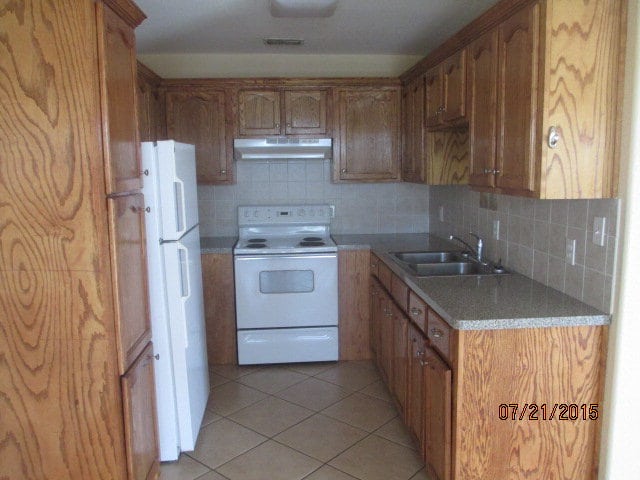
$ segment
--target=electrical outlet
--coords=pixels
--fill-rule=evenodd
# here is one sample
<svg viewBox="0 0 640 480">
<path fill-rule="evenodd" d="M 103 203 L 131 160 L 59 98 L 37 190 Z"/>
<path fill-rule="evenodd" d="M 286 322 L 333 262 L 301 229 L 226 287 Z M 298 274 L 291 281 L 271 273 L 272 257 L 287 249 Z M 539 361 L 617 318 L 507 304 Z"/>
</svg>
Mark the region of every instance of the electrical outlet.
<svg viewBox="0 0 640 480">
<path fill-rule="evenodd" d="M 500 230 L 500 220 L 496 220 L 498 219 L 494 220 L 493 221 L 493 238 L 497 240 L 498 238 L 499 240 Z"/>
<path fill-rule="evenodd" d="M 438 207 L 438 217 L 440 222 L 444 222 L 444 205 L 443 207 L 442 205 Z"/>
<path fill-rule="evenodd" d="M 606 221 L 606 217 L 594 217 L 593 228 L 593 236 L 592 240 L 594 244 L 601 246 L 605 246 L 605 237 Z"/>
<path fill-rule="evenodd" d="M 570 265 L 575 265 L 576 249 L 576 240 L 574 239 L 566 239 L 566 250 L 565 255 L 566 263 Z"/>
</svg>

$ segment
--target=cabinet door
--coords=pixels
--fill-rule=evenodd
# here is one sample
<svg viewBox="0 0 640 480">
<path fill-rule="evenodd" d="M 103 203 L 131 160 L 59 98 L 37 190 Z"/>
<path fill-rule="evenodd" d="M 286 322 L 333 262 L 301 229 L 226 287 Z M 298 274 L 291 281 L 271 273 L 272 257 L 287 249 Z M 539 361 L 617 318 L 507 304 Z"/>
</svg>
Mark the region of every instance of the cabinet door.
<svg viewBox="0 0 640 480">
<path fill-rule="evenodd" d="M 141 189 L 141 161 L 138 136 L 136 91 L 137 87 L 135 45 L 135 36 L 132 28 L 106 5 L 98 2 L 101 21 L 98 22 L 100 35 L 99 49 L 102 103 L 103 107 L 103 136 L 105 155 L 106 183 L 107 194 Z"/>
<path fill-rule="evenodd" d="M 408 347 L 407 349 L 408 335 L 407 331 L 409 322 L 401 310 L 394 305 L 393 308 L 393 350 L 393 390 L 401 410 L 401 414 L 405 415 L 407 400 L 407 380 L 408 358 Z"/>
<path fill-rule="evenodd" d="M 402 163 L 402 180 L 409 182 L 424 183 L 424 179 L 424 105 L 424 76 L 420 76 L 407 85 L 403 90 L 403 128 Z"/>
<path fill-rule="evenodd" d="M 339 159 L 333 163 L 339 170 L 333 175 L 336 181 L 363 180 L 393 180 L 399 177 L 400 123 L 400 93 L 397 87 L 380 89 L 350 89 L 338 90 L 337 94 Z"/>
<path fill-rule="evenodd" d="M 168 91 L 166 96 L 167 108 L 167 124 L 168 136 L 180 142 L 191 144 L 195 144 L 196 156 L 197 180 L 198 184 L 208 184 L 223 183 L 231 180 L 231 149 L 228 143 L 225 112 L 226 104 L 224 91 L 217 90 L 181 89 L 181 91 Z"/>
<path fill-rule="evenodd" d="M 379 317 L 378 312 L 379 307 L 380 289 L 378 282 L 372 278 L 370 280 L 370 322 L 369 320 L 370 328 L 370 348 L 373 353 L 374 359 L 377 358 L 378 353 L 379 335 L 379 326 L 378 321 Z"/>
<path fill-rule="evenodd" d="M 386 292 L 383 292 L 381 302 L 380 334 L 381 366 L 381 370 L 384 379 L 393 394 L 393 350 L 394 344 L 393 340 L 394 336 L 394 317 L 392 309 L 393 302 Z"/>
<path fill-rule="evenodd" d="M 119 336 L 119 364 L 121 373 L 125 372 L 151 339 L 151 332 L 148 301 L 144 217 L 144 198 L 142 193 L 108 198 L 110 226 L 112 265 L 116 310 L 116 325 Z"/>
<path fill-rule="evenodd" d="M 125 441 L 127 453 L 127 460 L 128 480 L 144 480 L 156 477 L 158 469 L 158 443 L 156 419 L 155 390 L 152 344 L 149 342 L 144 350 L 122 378 L 122 387 L 125 433 Z"/>
<path fill-rule="evenodd" d="M 495 167 L 496 151 L 497 80 L 498 30 L 492 30 L 473 42 L 468 48 L 468 91 L 467 95 L 469 126 L 469 146 L 470 174 L 469 183 L 473 185 L 491 187 L 495 187 L 493 170 Z"/>
<path fill-rule="evenodd" d="M 534 165 L 537 109 L 539 28 L 539 5 L 535 4 L 519 11 L 500 25 L 498 29 L 498 50 L 499 54 L 498 73 L 498 131 L 496 186 L 510 190 L 514 193 L 525 193 L 534 191 Z"/>
<path fill-rule="evenodd" d="M 271 90 L 259 90 L 255 91 L 241 90 L 238 94 L 238 122 L 239 134 L 244 136 L 267 135 L 279 135 L 281 132 L 281 105 L 280 92 Z"/>
<path fill-rule="evenodd" d="M 443 63 L 443 88 L 444 108 L 442 112 L 441 120 L 445 123 L 464 120 L 466 112 L 466 105 L 465 101 L 466 93 L 466 49 L 462 49 L 446 59 Z"/>
<path fill-rule="evenodd" d="M 138 75 L 137 84 L 137 116 L 139 136 L 140 142 L 153 141 L 157 140 L 153 136 L 151 130 L 151 116 L 150 114 L 151 106 L 152 86 L 148 84 L 144 78 Z"/>
<path fill-rule="evenodd" d="M 424 452 L 424 427 L 423 423 L 424 413 L 423 382 L 423 367 L 421 363 L 424 354 L 425 346 L 425 338 L 415 326 L 409 324 L 408 331 L 408 357 L 409 355 L 407 406 L 405 414 L 405 420 L 413 436 L 418 440 L 421 452 Z"/>
<path fill-rule="evenodd" d="M 441 116 L 444 105 L 442 96 L 443 94 L 443 82 L 442 65 L 439 65 L 427 71 L 425 75 L 425 127 L 435 127 L 441 124 Z"/>
<path fill-rule="evenodd" d="M 430 465 L 438 480 L 449 480 L 451 469 L 451 370 L 438 356 L 432 349 L 426 348 L 424 355 L 424 408 L 425 462 Z"/>
<path fill-rule="evenodd" d="M 327 133 L 327 90 L 304 91 L 288 90 L 284 92 L 285 112 L 285 134 L 314 134 L 321 135 Z"/>
</svg>

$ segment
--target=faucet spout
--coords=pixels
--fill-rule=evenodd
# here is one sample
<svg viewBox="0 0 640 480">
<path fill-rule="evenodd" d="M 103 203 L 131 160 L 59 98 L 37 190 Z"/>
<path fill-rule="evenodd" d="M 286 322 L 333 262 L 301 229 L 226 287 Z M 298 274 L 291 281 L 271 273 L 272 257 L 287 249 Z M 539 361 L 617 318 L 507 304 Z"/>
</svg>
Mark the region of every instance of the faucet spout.
<svg viewBox="0 0 640 480">
<path fill-rule="evenodd" d="M 484 246 L 482 238 L 476 234 L 471 232 L 469 234 L 477 239 L 477 245 L 474 249 L 470 244 L 458 237 L 454 235 L 449 235 L 449 240 L 455 240 L 459 242 L 468 248 L 470 252 L 474 255 L 477 261 L 481 263 L 483 262 L 483 248 Z"/>
</svg>

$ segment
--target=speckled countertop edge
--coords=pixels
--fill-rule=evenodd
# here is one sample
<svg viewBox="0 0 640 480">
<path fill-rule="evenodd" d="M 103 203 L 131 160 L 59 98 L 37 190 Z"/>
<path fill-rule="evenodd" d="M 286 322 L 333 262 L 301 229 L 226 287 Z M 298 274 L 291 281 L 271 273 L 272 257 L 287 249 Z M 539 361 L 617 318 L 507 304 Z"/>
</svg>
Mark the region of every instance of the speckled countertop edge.
<svg viewBox="0 0 640 480">
<path fill-rule="evenodd" d="M 200 237 L 201 254 L 221 254 L 232 253 L 234 245 L 237 241 L 237 237 Z"/>
<path fill-rule="evenodd" d="M 530 328 L 565 326 L 606 325 L 610 324 L 610 316 L 571 297 L 517 273 L 504 276 L 472 276 L 419 278 L 409 274 L 393 258 L 388 252 L 426 250 L 454 250 L 459 248 L 446 240 L 427 234 L 388 234 L 370 235 L 332 235 L 340 250 L 352 250 L 369 248 L 426 303 L 455 329 L 464 330 Z"/>
</svg>

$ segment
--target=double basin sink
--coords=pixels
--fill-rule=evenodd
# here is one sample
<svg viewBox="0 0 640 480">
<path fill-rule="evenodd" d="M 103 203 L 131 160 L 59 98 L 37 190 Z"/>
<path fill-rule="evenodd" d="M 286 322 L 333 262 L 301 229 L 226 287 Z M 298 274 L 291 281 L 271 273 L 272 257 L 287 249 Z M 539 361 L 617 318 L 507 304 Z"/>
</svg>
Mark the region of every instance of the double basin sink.
<svg viewBox="0 0 640 480">
<path fill-rule="evenodd" d="M 460 252 L 444 251 L 435 252 L 433 251 L 426 251 L 422 252 L 392 252 L 391 255 L 409 274 L 419 277 L 442 276 L 475 275 L 496 275 L 508 273 L 503 268 L 479 262 L 468 255 Z"/>
</svg>

